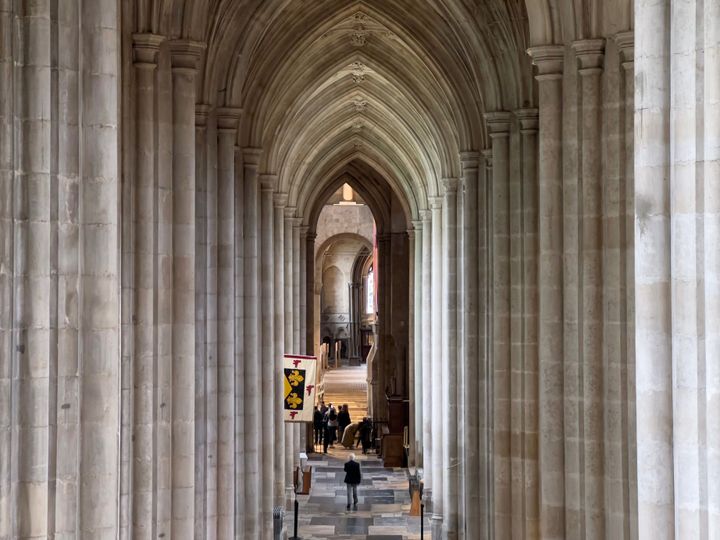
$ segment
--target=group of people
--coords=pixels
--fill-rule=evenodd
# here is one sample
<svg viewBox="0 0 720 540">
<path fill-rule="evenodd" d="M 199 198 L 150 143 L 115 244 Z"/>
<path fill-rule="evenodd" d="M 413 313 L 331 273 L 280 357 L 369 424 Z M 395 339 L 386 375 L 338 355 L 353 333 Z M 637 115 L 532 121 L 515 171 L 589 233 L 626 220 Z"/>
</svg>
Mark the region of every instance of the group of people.
<svg viewBox="0 0 720 540">
<path fill-rule="evenodd" d="M 352 423 L 347 404 L 341 405 L 338 412 L 332 403 L 326 404 L 322 400 L 319 406 L 315 406 L 313 419 L 314 441 L 316 445 L 323 444 L 323 453 L 327 453 L 328 447 L 334 447 L 335 442 L 338 441 L 347 448 L 356 447 L 361 444 L 363 449 L 363 454 L 366 454 L 371 444 L 372 424 L 370 418 L 366 417 L 360 423 Z"/>
</svg>

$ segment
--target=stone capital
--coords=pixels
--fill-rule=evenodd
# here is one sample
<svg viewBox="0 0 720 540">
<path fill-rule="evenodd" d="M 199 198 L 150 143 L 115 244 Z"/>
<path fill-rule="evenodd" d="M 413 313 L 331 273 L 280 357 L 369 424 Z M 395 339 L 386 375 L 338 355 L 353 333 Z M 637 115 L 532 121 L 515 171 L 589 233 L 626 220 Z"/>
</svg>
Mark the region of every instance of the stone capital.
<svg viewBox="0 0 720 540">
<path fill-rule="evenodd" d="M 514 112 L 519 124 L 521 134 L 530 134 L 538 132 L 538 119 L 539 113 L 537 108 L 525 108 L 523 109 L 519 109 Z"/>
<path fill-rule="evenodd" d="M 430 222 L 432 215 L 431 209 L 427 208 L 428 209 L 422 209 L 420 212 L 421 217 L 424 225 L 426 226 Z"/>
<path fill-rule="evenodd" d="M 463 170 L 477 169 L 479 163 L 480 157 L 480 153 L 475 151 L 461 151 L 460 154 L 460 159 L 461 165 Z"/>
<path fill-rule="evenodd" d="M 262 149 L 258 148 L 247 147 L 242 149 L 243 159 L 245 166 L 252 167 L 258 167 L 262 153 Z"/>
<path fill-rule="evenodd" d="M 145 67 L 154 69 L 157 65 L 157 57 L 161 45 L 166 39 L 164 36 L 150 33 L 133 34 L 133 61 L 136 66 L 141 67 Z"/>
<path fill-rule="evenodd" d="M 265 192 L 270 191 L 274 191 L 276 186 L 277 180 L 277 175 L 269 174 L 262 174 L 258 176 L 261 188 L 261 191 Z"/>
<path fill-rule="evenodd" d="M 583 75 L 602 72 L 603 65 L 605 44 L 605 39 L 586 39 L 573 42 L 571 45 L 572 49 L 575 51 L 578 64 L 579 73 Z"/>
<path fill-rule="evenodd" d="M 197 104 L 195 108 L 195 123 L 196 127 L 205 128 L 207 124 L 207 120 L 210 107 L 206 104 Z"/>
<path fill-rule="evenodd" d="M 168 42 L 171 59 L 171 64 L 173 72 L 185 72 L 189 74 L 195 74 L 198 61 L 206 47 L 205 43 L 183 39 L 176 39 Z"/>
<path fill-rule="evenodd" d="M 273 198 L 274 208 L 282 209 L 287 210 L 288 194 L 280 192 L 275 192 Z M 293 210 L 294 213 L 294 207 Z"/>
<path fill-rule="evenodd" d="M 293 229 L 298 229 L 299 233 L 302 225 L 303 219 L 304 218 L 297 216 L 293 216 L 289 218 L 286 219 L 289 219 L 293 227 Z"/>
<path fill-rule="evenodd" d="M 428 198 L 430 205 L 431 210 L 439 210 L 442 208 L 443 198 L 439 196 L 434 196 Z"/>
<path fill-rule="evenodd" d="M 217 109 L 217 127 L 219 132 L 234 132 L 237 130 L 242 113 L 242 109 L 231 107 L 223 107 Z"/>
<path fill-rule="evenodd" d="M 632 67 L 634 63 L 634 31 L 625 31 L 617 34 L 614 37 L 620 56 L 624 68 Z M 631 64 L 628 66 L 625 64 Z"/>
<path fill-rule="evenodd" d="M 492 149 L 484 149 L 482 152 L 483 157 L 485 161 L 485 165 L 487 169 L 491 169 L 492 167 Z"/>
<path fill-rule="evenodd" d="M 537 73 L 536 77 L 539 81 L 554 78 L 561 78 L 563 73 L 564 55 L 564 47 L 561 45 L 541 45 L 528 48 L 527 53 L 532 59 L 533 64 L 537 66 Z"/>
<path fill-rule="evenodd" d="M 289 221 L 290 220 L 295 217 L 296 211 L 297 211 L 297 207 L 293 206 L 287 206 L 285 209 L 284 213 L 285 219 Z"/>
<path fill-rule="evenodd" d="M 493 112 L 485 113 L 484 117 L 486 122 L 489 134 L 491 138 L 500 137 L 505 137 L 509 136 L 512 115 L 510 112 L 502 111 Z"/>
<path fill-rule="evenodd" d="M 459 182 L 458 178 L 444 178 L 442 181 L 442 185 L 444 189 L 444 194 L 453 194 L 457 193 Z"/>
<path fill-rule="evenodd" d="M 421 230 L 423 226 L 423 220 L 421 219 L 419 220 L 411 220 L 412 228 L 413 231 Z"/>
</svg>

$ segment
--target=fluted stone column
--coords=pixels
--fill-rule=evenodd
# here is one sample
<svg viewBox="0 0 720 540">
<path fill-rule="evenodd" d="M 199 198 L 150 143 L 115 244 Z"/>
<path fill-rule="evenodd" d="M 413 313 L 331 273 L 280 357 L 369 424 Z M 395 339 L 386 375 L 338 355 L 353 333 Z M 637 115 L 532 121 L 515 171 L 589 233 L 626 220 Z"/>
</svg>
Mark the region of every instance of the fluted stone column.
<svg viewBox="0 0 720 540">
<path fill-rule="evenodd" d="M 566 226 L 566 256 L 566 261 L 572 263 L 573 244 L 578 246 L 577 273 L 566 273 L 566 284 L 571 286 L 577 276 L 577 326 L 578 350 L 575 356 L 572 345 L 565 349 L 566 361 L 576 357 L 578 362 L 577 383 L 577 395 L 573 391 L 573 384 L 568 380 L 566 398 L 572 400 L 577 399 L 577 412 L 583 427 L 578 426 L 578 439 L 583 441 L 578 449 L 579 476 L 584 484 L 584 496 L 565 503 L 571 516 L 569 521 L 573 522 L 571 511 L 579 502 L 578 510 L 582 515 L 577 532 L 599 537 L 605 537 L 605 510 L 603 456 L 604 431 L 603 426 L 604 410 L 602 346 L 603 342 L 602 299 L 603 290 L 602 275 L 602 219 L 601 120 L 602 92 L 601 79 L 604 56 L 604 40 L 585 40 L 572 43 L 578 63 L 579 83 L 579 104 L 578 113 L 580 117 L 578 137 L 579 153 L 576 213 L 578 222 L 575 231 Z M 573 316 L 576 309 L 565 310 L 566 325 L 574 326 Z M 576 536 L 572 527 L 565 531 L 570 536 Z M 571 430 L 574 422 L 566 423 Z"/>
<path fill-rule="evenodd" d="M 511 537 L 512 526 L 511 515 L 512 508 L 510 439 L 511 431 L 511 376 L 510 353 L 511 273 L 509 251 L 510 218 L 509 193 L 510 174 L 509 165 L 509 144 L 510 112 L 496 112 L 485 115 L 492 143 L 493 178 L 492 183 L 492 236 L 493 264 L 492 340 L 493 364 L 492 368 L 493 386 L 493 419 L 494 439 L 493 443 L 494 485 L 494 518 L 495 535 L 502 538 Z"/>
<path fill-rule="evenodd" d="M 442 461 L 443 483 L 443 535 L 450 540 L 458 538 L 459 486 L 459 417 L 458 399 L 460 385 L 458 363 L 458 245 L 457 241 L 458 231 L 457 209 L 458 181 L 455 177 L 443 180 L 443 292 L 442 330 L 443 334 L 442 363 L 443 443 Z"/>
<path fill-rule="evenodd" d="M 294 335 L 293 326 L 294 322 L 293 307 L 293 264 L 296 254 L 293 250 L 293 231 L 295 207 L 285 208 L 285 214 L 283 224 L 284 236 L 286 240 L 284 244 L 284 286 L 283 291 L 285 316 L 284 323 L 284 343 L 285 349 L 288 353 L 295 354 L 293 340 Z M 283 428 L 286 442 L 285 459 L 285 493 L 288 500 L 292 497 L 293 489 L 293 468 L 294 458 L 293 423 L 286 423 Z"/>
<path fill-rule="evenodd" d="M 431 270 L 432 277 L 431 292 L 432 296 L 431 305 L 431 325 L 433 329 L 431 347 L 432 352 L 431 367 L 432 439 L 440 444 L 433 444 L 432 451 L 432 517 L 433 539 L 437 538 L 442 526 L 443 512 L 443 449 L 445 440 L 443 436 L 445 419 L 442 402 L 443 372 L 442 368 L 443 338 L 443 332 L 437 330 L 442 329 L 443 309 L 443 230 L 442 226 L 443 212 L 443 201 L 441 197 L 430 198 L 432 213 L 432 244 L 431 251 L 432 255 Z"/>
<path fill-rule="evenodd" d="M 304 250 L 306 262 L 305 267 L 306 311 L 305 309 L 306 331 L 306 347 L 309 354 L 314 354 L 315 349 L 314 326 L 314 297 L 315 253 L 315 242 L 317 235 L 308 231 L 305 233 L 306 239 Z"/>
<path fill-rule="evenodd" d="M 203 48 L 202 44 L 188 41 L 174 41 L 170 43 L 173 85 L 173 314 L 173 364 L 172 487 L 172 536 L 178 538 L 193 538 L 194 508 L 194 441 L 195 401 L 186 397 L 195 395 L 195 175 L 195 85 L 196 63 Z"/>
<path fill-rule="evenodd" d="M 301 248 L 300 241 L 300 233 L 301 219 L 296 217 L 293 221 L 293 234 L 292 238 L 293 244 L 293 304 L 293 350 L 300 351 L 300 313 L 299 309 L 300 299 L 300 271 L 299 266 L 300 260 L 298 256 Z M 298 423 L 293 423 L 293 459 L 299 452 L 304 450 L 306 446 L 306 425 Z"/>
<path fill-rule="evenodd" d="M 462 228 L 463 232 L 462 250 L 459 257 L 462 262 L 461 270 L 463 277 L 461 295 L 463 302 L 463 308 L 459 314 L 463 321 L 463 330 L 459 335 L 463 342 L 464 355 L 461 359 L 461 370 L 459 374 L 462 385 L 462 404 L 463 428 L 461 440 L 465 500 L 463 510 L 465 525 L 465 534 L 467 538 L 480 538 L 480 513 L 474 510 L 480 508 L 480 493 L 479 462 L 480 442 L 478 430 L 480 423 L 480 396 L 484 394 L 484 389 L 479 386 L 479 365 L 484 356 L 480 350 L 478 336 L 479 325 L 478 312 L 478 271 L 480 264 L 478 257 L 478 219 L 482 209 L 478 207 L 478 164 L 479 154 L 475 152 L 463 152 L 460 157 L 462 166 L 463 212 Z"/>
<path fill-rule="evenodd" d="M 217 316 L 218 348 L 217 352 L 218 434 L 217 467 L 217 496 L 218 536 L 222 538 L 234 536 L 235 470 L 235 431 L 234 426 L 235 404 L 235 351 L 234 347 L 235 331 L 235 201 L 235 144 L 240 110 L 225 108 L 217 110 L 218 151 L 218 207 Z"/>
<path fill-rule="evenodd" d="M 260 500 L 262 500 L 263 486 L 261 470 L 262 390 L 262 365 L 260 343 L 260 286 L 259 195 L 258 162 L 262 150 L 254 148 L 245 148 L 243 152 L 244 162 L 244 192 L 245 196 L 244 213 L 244 286 L 245 300 L 244 304 L 245 376 L 245 466 L 246 482 L 245 486 L 246 522 L 245 534 L 249 538 L 260 538 L 262 524 Z"/>
<path fill-rule="evenodd" d="M 158 218 L 156 214 L 157 188 L 157 143 L 154 126 L 157 120 L 156 101 L 156 75 L 158 51 L 164 37 L 155 35 L 144 34 L 134 36 L 135 100 L 135 161 L 136 165 L 135 174 L 136 235 L 135 292 L 134 363 L 133 480 L 132 507 L 133 538 L 147 539 L 156 537 L 154 518 L 157 502 L 154 470 L 156 466 L 158 450 L 154 433 L 156 417 L 155 405 L 157 389 L 156 373 L 158 360 L 156 307 L 158 302 L 155 277 L 159 264 L 156 227 Z"/>
<path fill-rule="evenodd" d="M 422 363 L 422 371 L 423 375 L 421 379 L 422 389 L 422 462 L 424 487 L 431 495 L 432 483 L 432 452 L 434 448 L 432 426 L 432 367 L 433 357 L 431 349 L 431 337 L 433 333 L 431 323 L 431 280 L 432 260 L 431 256 L 432 236 L 431 210 L 422 210 L 422 258 L 421 262 L 422 272 L 422 304 L 420 309 L 422 329 L 421 335 Z"/>
<path fill-rule="evenodd" d="M 720 534 L 720 495 L 717 479 L 720 474 L 720 429 L 717 412 L 720 399 L 720 336 L 717 322 L 720 315 L 720 260 L 717 247 L 720 240 L 720 207 L 718 134 L 720 125 L 719 97 L 720 6 L 715 2 L 638 2 L 636 7 L 635 102 L 635 260 L 638 506 L 638 535 L 640 539 L 691 538 L 713 538 Z"/>
<path fill-rule="evenodd" d="M 563 392 L 563 310 L 562 299 L 563 277 L 563 214 L 562 108 L 563 92 L 562 85 L 564 52 L 562 46 L 534 46 L 529 51 L 537 68 L 539 114 L 538 155 L 538 235 L 539 257 L 538 263 L 539 335 L 539 416 L 540 508 L 541 537 L 557 539 L 565 538 L 565 483 L 564 432 L 562 419 L 564 415 Z"/>
<path fill-rule="evenodd" d="M 207 508 L 208 500 L 211 496 L 208 490 L 209 455 L 215 455 L 208 452 L 207 389 L 208 339 L 208 319 L 207 315 L 209 254 L 208 243 L 208 170 L 207 155 L 208 151 L 207 126 L 209 106 L 202 104 L 195 107 L 195 289 L 195 354 L 194 377 L 195 381 L 194 410 L 194 445 L 195 464 L 194 487 L 194 536 L 201 539 L 206 533 Z"/>
<path fill-rule="evenodd" d="M 312 355 L 311 347 L 312 341 L 308 341 L 307 336 L 308 327 L 312 328 L 312 324 L 308 325 L 307 310 L 307 257 L 308 251 L 307 246 L 308 226 L 301 225 L 299 231 L 300 248 L 299 259 L 299 269 L 300 273 L 299 277 L 300 289 L 299 309 L 300 325 L 300 354 Z"/>
<path fill-rule="evenodd" d="M 538 354 L 538 233 L 537 228 L 538 218 L 537 153 L 538 109 L 520 109 L 515 112 L 520 134 L 520 159 L 519 224 L 514 227 L 520 234 L 518 254 L 520 258 L 519 276 L 520 280 L 519 294 L 517 300 L 521 312 L 520 337 L 521 349 L 519 357 L 520 389 L 521 400 L 519 406 L 514 409 L 513 430 L 513 442 L 518 450 L 513 449 L 513 456 L 519 457 L 513 465 L 513 473 L 517 472 L 513 494 L 516 507 L 522 509 L 522 519 L 514 519 L 514 535 L 521 537 L 540 537 L 539 503 L 538 422 L 538 385 L 539 377 Z"/>
<path fill-rule="evenodd" d="M 262 505 L 262 538 L 270 538 L 271 529 L 274 477 L 274 449 L 275 439 L 273 431 L 263 424 L 272 423 L 279 406 L 275 399 L 275 383 L 273 379 L 275 374 L 274 327 L 273 313 L 274 309 L 274 298 L 273 229 L 273 194 L 277 180 L 275 176 L 265 174 L 260 177 L 261 186 L 260 199 L 260 284 L 261 300 L 260 305 L 262 388 L 261 428 L 262 452 L 261 461 L 263 474 L 262 481 L 267 488 L 263 490 Z"/>
<path fill-rule="evenodd" d="M 284 223 L 288 196 L 284 193 L 275 193 L 274 198 L 274 291 L 274 314 L 275 380 L 276 390 L 275 403 L 282 404 L 284 390 L 283 377 L 283 354 L 288 351 L 285 340 L 287 332 L 285 296 L 284 292 L 286 287 L 286 263 L 285 257 L 286 247 L 286 240 Z M 278 410 L 273 418 L 275 442 L 274 465 L 275 470 L 274 505 L 283 505 L 288 473 L 286 469 L 287 444 L 285 434 L 285 427 L 282 406 L 278 405 Z"/>
<path fill-rule="evenodd" d="M 422 297 L 424 290 L 422 286 L 423 231 L 422 226 L 422 220 L 412 220 L 413 229 L 409 231 L 412 257 L 412 266 L 410 290 L 410 296 L 412 303 L 413 320 L 409 337 L 413 356 L 412 370 L 413 378 L 410 387 L 411 391 L 410 402 L 413 407 L 411 414 L 411 442 L 413 449 L 414 467 L 422 467 L 423 459 L 423 407 L 424 395 L 422 390 L 423 374 L 423 360 L 424 352 L 422 348 Z M 357 310 L 362 313 L 362 306 Z"/>
</svg>

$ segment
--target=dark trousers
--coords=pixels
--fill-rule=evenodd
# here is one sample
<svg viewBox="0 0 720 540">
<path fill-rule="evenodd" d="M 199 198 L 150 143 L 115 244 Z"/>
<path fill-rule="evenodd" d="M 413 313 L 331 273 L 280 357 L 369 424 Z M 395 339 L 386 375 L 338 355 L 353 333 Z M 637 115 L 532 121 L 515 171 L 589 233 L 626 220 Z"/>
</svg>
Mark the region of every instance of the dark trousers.
<svg viewBox="0 0 720 540">
<path fill-rule="evenodd" d="M 323 429 L 322 425 L 318 426 L 314 426 L 314 438 L 315 444 L 321 444 L 322 440 L 322 435 Z"/>
<path fill-rule="evenodd" d="M 326 425 L 323 430 L 323 449 L 324 453 L 327 453 L 327 450 L 330 443 L 330 429 Z"/>
</svg>

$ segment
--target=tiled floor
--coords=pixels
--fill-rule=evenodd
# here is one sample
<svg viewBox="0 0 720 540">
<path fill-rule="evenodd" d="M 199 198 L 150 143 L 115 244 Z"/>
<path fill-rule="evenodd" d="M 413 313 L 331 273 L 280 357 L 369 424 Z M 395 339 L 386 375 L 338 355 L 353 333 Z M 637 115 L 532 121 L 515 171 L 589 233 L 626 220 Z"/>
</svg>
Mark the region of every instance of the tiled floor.
<svg viewBox="0 0 720 540">
<path fill-rule="evenodd" d="M 420 517 L 409 517 L 410 499 L 406 469 L 384 469 L 381 461 L 374 455 L 363 456 L 361 452 L 356 452 L 356 456 L 362 467 L 363 481 L 358 490 L 359 503 L 356 510 L 346 511 L 346 492 L 343 467 L 350 451 L 336 448 L 326 455 L 311 454 L 309 464 L 313 469 L 311 495 L 299 496 L 299 525 L 298 536 L 304 540 L 327 539 L 358 540 L 362 539 L 385 540 L 420 540 Z M 289 537 L 293 535 L 293 512 L 289 509 L 286 520 Z M 425 519 L 425 540 L 430 538 L 428 518 Z"/>
</svg>

